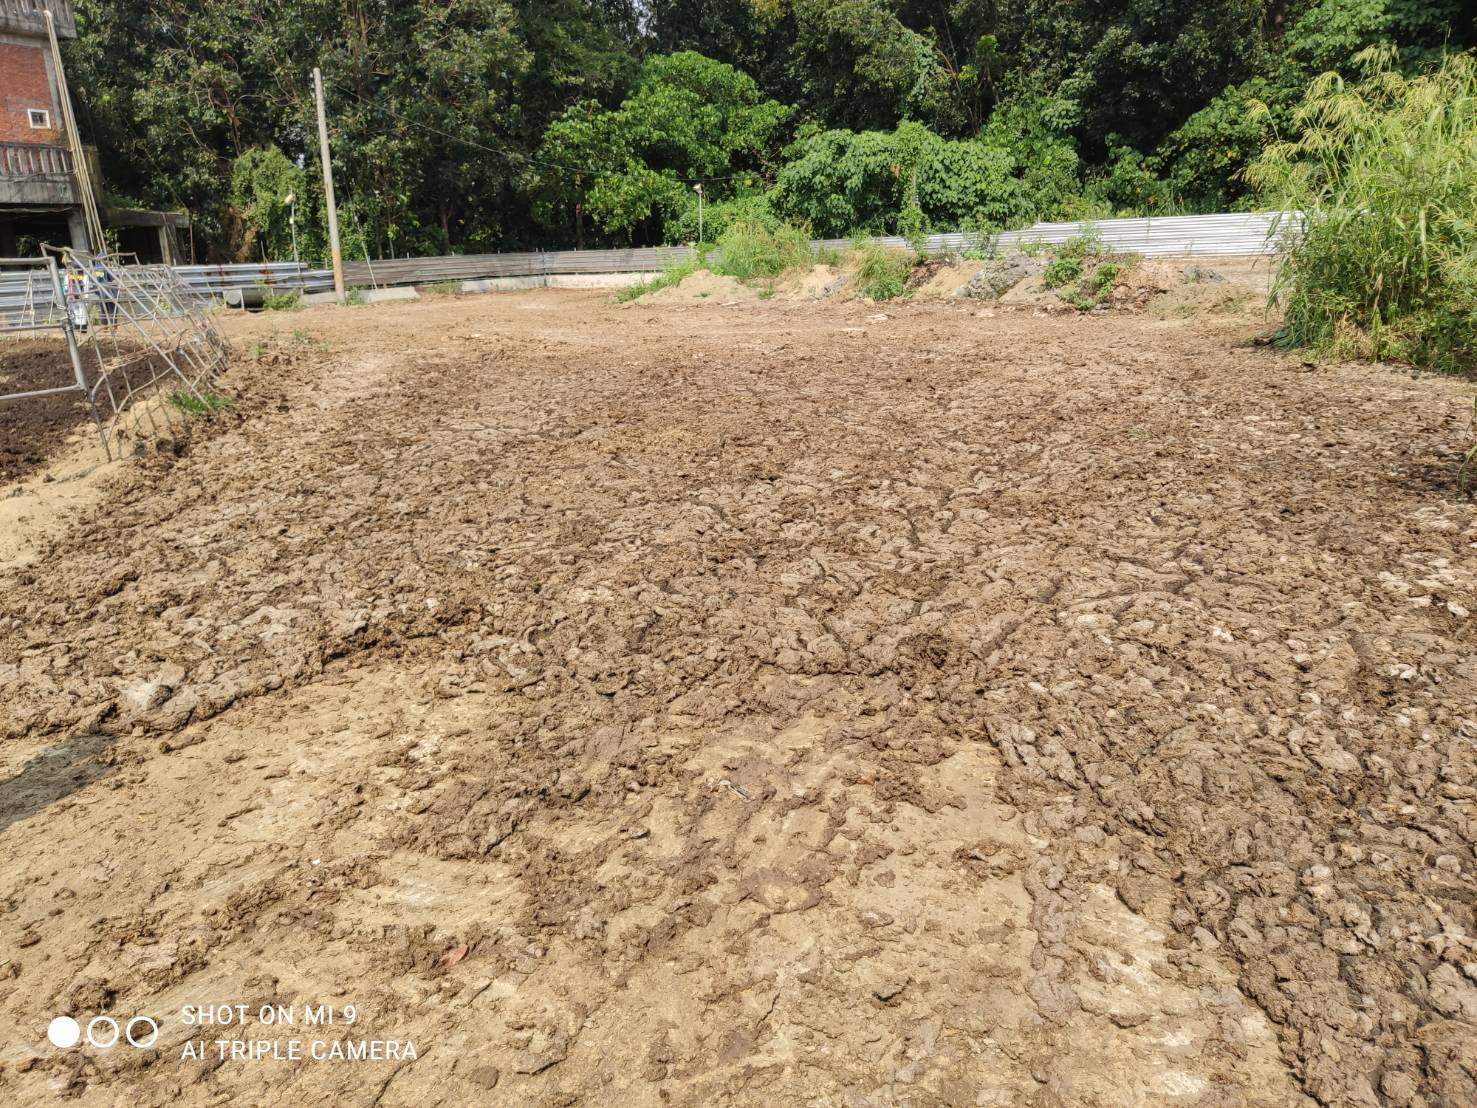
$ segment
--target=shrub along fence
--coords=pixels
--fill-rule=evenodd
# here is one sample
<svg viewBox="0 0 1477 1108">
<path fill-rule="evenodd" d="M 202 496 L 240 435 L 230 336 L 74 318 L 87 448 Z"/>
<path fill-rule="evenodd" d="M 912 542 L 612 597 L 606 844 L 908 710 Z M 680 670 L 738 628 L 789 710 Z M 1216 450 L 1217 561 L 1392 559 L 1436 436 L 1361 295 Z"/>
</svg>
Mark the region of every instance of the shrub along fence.
<svg viewBox="0 0 1477 1108">
<path fill-rule="evenodd" d="M 1214 215 L 1103 220 L 1090 223 L 1041 223 L 1023 230 L 992 234 L 958 233 L 928 235 L 921 247 L 929 255 L 948 255 L 992 246 L 1002 251 L 1028 244 L 1059 244 L 1091 230 L 1112 250 L 1154 256 L 1233 256 L 1275 253 L 1278 247 L 1270 232 L 1277 217 L 1274 213 L 1235 213 Z M 531 277 L 560 274 L 656 273 L 692 257 L 690 246 L 553 251 L 390 259 L 345 264 L 345 283 L 350 287 L 410 285 L 504 277 Z M 174 267 L 184 287 L 203 296 L 222 297 L 228 290 L 265 288 L 317 292 L 332 290 L 332 272 L 290 262 Z M 813 241 L 812 248 L 848 248 L 852 240 Z M 909 246 L 903 237 L 887 237 L 875 240 L 886 246 Z M 8 282 L 16 284 L 16 275 L 0 274 L 0 298 L 4 297 Z"/>
<path fill-rule="evenodd" d="M 1060 244 L 1091 229 L 1114 251 L 1152 256 L 1241 256 L 1275 253 L 1278 245 L 1271 235 L 1276 213 L 1235 213 L 1214 215 L 1103 220 L 1090 223 L 1041 223 L 1023 230 L 992 234 L 957 233 L 929 235 L 922 244 L 925 254 L 948 255 L 992 246 L 1002 251 L 1028 244 Z M 351 287 L 421 284 L 491 278 L 570 274 L 656 273 L 693 256 L 690 246 L 625 249 L 550 251 L 396 259 L 345 264 L 345 281 Z M 263 284 L 277 288 L 323 291 L 332 289 L 332 273 L 289 264 L 179 267 L 184 282 L 204 292 L 218 293 L 227 288 L 248 288 Z M 850 247 L 851 240 L 814 240 L 812 249 Z M 909 242 L 897 236 L 877 239 L 883 245 L 903 247 Z"/>
</svg>

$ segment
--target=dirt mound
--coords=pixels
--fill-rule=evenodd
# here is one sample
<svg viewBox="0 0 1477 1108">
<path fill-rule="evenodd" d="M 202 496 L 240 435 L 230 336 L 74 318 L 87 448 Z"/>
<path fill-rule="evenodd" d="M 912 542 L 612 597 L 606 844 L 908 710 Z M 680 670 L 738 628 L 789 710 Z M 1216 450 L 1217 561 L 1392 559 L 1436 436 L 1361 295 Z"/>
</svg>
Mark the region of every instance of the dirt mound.
<svg viewBox="0 0 1477 1108">
<path fill-rule="evenodd" d="M 650 303 L 675 304 L 707 302 L 721 304 L 732 304 L 758 299 L 758 292 L 732 277 L 715 274 L 705 269 L 696 271 L 685 278 L 678 284 L 647 295 L 641 299 Z"/>
<path fill-rule="evenodd" d="M 776 280 L 774 288 L 777 297 L 789 300 L 804 300 L 823 299 L 837 294 L 846 287 L 850 279 L 847 273 L 830 265 L 822 264 L 806 269 L 794 269 L 786 271 Z"/>
<path fill-rule="evenodd" d="M 1068 307 L 1056 291 L 1047 288 L 1039 272 L 1035 274 L 1024 277 L 1007 288 L 998 295 L 999 302 L 1003 305 L 1021 307 L 1037 307 L 1051 310 L 1062 309 Z"/>
<path fill-rule="evenodd" d="M 979 274 L 985 263 L 971 260 L 952 259 L 942 261 L 930 262 L 918 267 L 908 285 L 909 293 L 913 298 L 926 299 L 946 298 L 965 295 L 964 291 Z"/>
<path fill-rule="evenodd" d="M 1093 309 L 1133 312 L 1151 311 L 1157 318 L 1183 318 L 1199 314 L 1217 315 L 1245 314 L 1256 309 L 1260 299 L 1240 266 L 1230 280 L 1212 265 L 1204 262 L 1187 263 L 1182 259 L 1150 259 L 1108 255 L 1086 259 L 1082 278 L 1053 289 L 1046 286 L 1043 275 L 1044 260 L 1032 259 L 1035 271 L 999 295 L 1001 305 L 1052 312 L 1074 312 Z M 1090 279 L 1100 266 L 1116 266 L 1116 271 L 1107 287 L 1096 286 Z"/>
<path fill-rule="evenodd" d="M 1250 315 L 1265 311 L 1275 272 L 1275 263 L 1266 258 L 1212 258 L 1179 266 L 1179 273 L 1170 276 L 1168 292 L 1149 301 L 1148 310 L 1158 318 L 1184 318 L 1203 315 Z"/>
<path fill-rule="evenodd" d="M 1040 273 L 1045 265 L 1045 258 L 1016 252 L 983 262 L 974 275 L 959 291 L 959 295 L 972 298 L 987 299 L 1000 299 L 1022 282 Z"/>
<path fill-rule="evenodd" d="M 1142 307 L 1152 298 L 1188 283 L 1185 265 L 1181 262 L 1154 258 L 1133 259 L 1123 262 L 1107 298 L 1116 306 Z M 1197 273 L 1204 273 L 1203 267 L 1196 267 Z"/>
<path fill-rule="evenodd" d="M 1213 283 L 1201 281 L 1183 284 L 1169 290 L 1164 295 L 1153 298 L 1146 306 L 1156 318 L 1166 319 L 1208 315 L 1243 315 L 1265 309 L 1266 297 L 1246 287 L 1221 281 Z"/>
</svg>

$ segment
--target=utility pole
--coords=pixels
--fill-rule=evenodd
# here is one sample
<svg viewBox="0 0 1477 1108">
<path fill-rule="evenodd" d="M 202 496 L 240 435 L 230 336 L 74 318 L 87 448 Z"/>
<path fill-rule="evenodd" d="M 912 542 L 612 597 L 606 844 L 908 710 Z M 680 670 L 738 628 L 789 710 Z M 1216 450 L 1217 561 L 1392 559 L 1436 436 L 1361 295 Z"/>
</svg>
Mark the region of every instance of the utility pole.
<svg viewBox="0 0 1477 1108">
<path fill-rule="evenodd" d="M 702 185 L 699 183 L 693 186 L 697 194 L 698 204 L 698 219 L 699 227 L 698 244 L 700 248 L 704 240 L 704 221 L 703 202 L 704 198 Z"/>
<path fill-rule="evenodd" d="M 321 70 L 316 66 L 313 71 L 322 171 L 324 179 L 330 243 L 336 299 L 342 304 L 345 300 L 345 294 L 342 256 L 341 252 L 325 110 Z"/>
</svg>

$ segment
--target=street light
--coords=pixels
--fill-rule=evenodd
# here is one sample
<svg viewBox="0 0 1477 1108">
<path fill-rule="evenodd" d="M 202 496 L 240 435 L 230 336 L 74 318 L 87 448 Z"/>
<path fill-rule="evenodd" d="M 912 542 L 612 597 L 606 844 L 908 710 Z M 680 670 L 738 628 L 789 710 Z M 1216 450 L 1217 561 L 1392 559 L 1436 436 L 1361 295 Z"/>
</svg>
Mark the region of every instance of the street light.
<svg viewBox="0 0 1477 1108">
<path fill-rule="evenodd" d="M 698 212 L 699 228 L 698 243 L 700 247 L 704 241 L 703 204 L 703 191 L 702 184 L 698 183 L 693 186 L 694 190 L 697 194 L 698 202 Z"/>
<path fill-rule="evenodd" d="M 294 260 L 295 264 L 300 264 L 297 240 L 295 226 L 295 193 L 290 191 L 284 200 L 289 207 L 290 214 L 289 219 L 294 255 Z"/>
</svg>

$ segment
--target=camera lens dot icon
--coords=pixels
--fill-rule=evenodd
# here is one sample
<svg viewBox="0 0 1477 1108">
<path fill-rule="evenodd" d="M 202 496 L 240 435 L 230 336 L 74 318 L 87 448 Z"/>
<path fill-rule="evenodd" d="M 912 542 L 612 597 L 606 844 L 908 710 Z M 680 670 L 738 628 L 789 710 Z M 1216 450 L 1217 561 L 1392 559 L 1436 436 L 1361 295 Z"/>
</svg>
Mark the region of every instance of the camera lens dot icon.
<svg viewBox="0 0 1477 1108">
<path fill-rule="evenodd" d="M 47 1029 L 47 1037 L 52 1045 L 60 1049 L 67 1049 L 76 1045 L 81 1038 L 81 1028 L 76 1020 L 67 1016 L 58 1016 L 51 1021 Z"/>
</svg>

